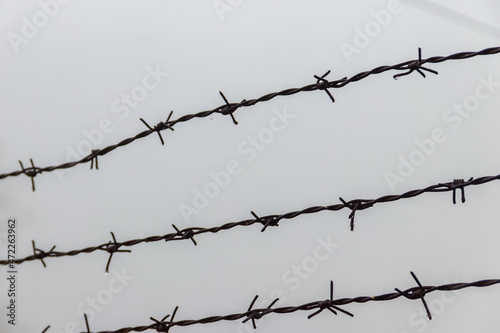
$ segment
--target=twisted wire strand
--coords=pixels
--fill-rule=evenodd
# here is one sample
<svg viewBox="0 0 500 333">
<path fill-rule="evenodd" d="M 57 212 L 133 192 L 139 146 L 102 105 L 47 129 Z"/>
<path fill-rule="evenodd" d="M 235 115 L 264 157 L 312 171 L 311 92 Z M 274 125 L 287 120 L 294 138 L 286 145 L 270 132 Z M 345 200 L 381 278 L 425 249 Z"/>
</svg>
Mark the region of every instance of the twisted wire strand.
<svg viewBox="0 0 500 333">
<path fill-rule="evenodd" d="M 184 115 L 176 119 L 169 120 L 172 114 L 171 112 L 166 121 L 160 122 L 151 128 L 142 118 L 141 121 L 146 125 L 148 129 L 114 144 L 101 149 L 93 149 L 89 155 L 79 160 L 58 165 L 43 167 L 36 167 L 31 160 L 32 166 L 28 168 L 24 168 L 21 163 L 21 170 L 0 174 L 0 180 L 9 177 L 14 177 L 23 174 L 31 178 L 33 192 L 35 188 L 33 180 L 35 176 L 44 172 L 51 172 L 55 170 L 66 169 L 74 167 L 77 165 L 91 162 L 91 169 L 95 160 L 97 170 L 97 157 L 105 155 L 118 148 L 132 143 L 137 140 L 158 132 L 162 145 L 164 142 L 160 132 L 167 129 L 173 130 L 173 126 L 177 124 L 189 121 L 195 118 L 202 118 L 210 116 L 215 113 L 219 113 L 223 115 L 230 115 L 234 123 L 237 124 L 233 114 L 238 108 L 252 106 L 258 103 L 268 101 L 279 96 L 287 96 L 296 94 L 302 92 L 307 92 L 321 90 L 325 91 L 333 102 L 335 101 L 328 88 L 340 88 L 350 83 L 359 81 L 373 75 L 382 73 L 394 70 L 399 71 L 403 70 L 407 72 L 394 75 L 394 80 L 416 71 L 424 77 L 426 77 L 422 70 L 437 74 L 436 71 L 421 66 L 427 63 L 439 63 L 452 60 L 461 60 L 483 55 L 491 55 L 500 53 L 500 46 L 489 48 L 475 52 L 462 52 L 453 54 L 446 56 L 435 56 L 425 59 L 421 59 L 421 51 L 419 47 L 419 58 L 415 60 L 411 60 L 399 63 L 391 66 L 387 65 L 377 67 L 371 70 L 359 73 L 349 78 L 345 77 L 340 79 L 330 81 L 325 78 L 331 71 L 327 71 L 322 77 L 315 75 L 316 83 L 303 86 L 299 88 L 290 88 L 277 92 L 269 93 L 256 99 L 243 100 L 238 103 L 229 103 L 225 96 L 219 92 L 226 103 L 211 110 L 202 111 L 197 113 Z"/>
<path fill-rule="evenodd" d="M 453 192 L 453 203 L 456 204 L 456 191 L 461 190 L 461 202 L 465 203 L 465 195 L 464 191 L 466 187 L 486 184 L 500 179 L 500 175 L 494 176 L 485 176 L 477 178 L 471 178 L 465 182 L 463 179 L 456 179 L 451 182 L 439 183 L 419 189 L 414 189 L 398 195 L 385 195 L 375 199 L 354 199 L 349 201 L 339 198 L 341 203 L 324 206 L 314 206 L 300 210 L 277 215 L 268 215 L 260 217 L 252 211 L 253 219 L 248 219 L 236 222 L 231 222 L 216 226 L 207 228 L 199 227 L 190 227 L 180 230 L 174 225 L 172 225 L 176 232 L 163 235 L 151 236 L 145 238 L 128 240 L 123 242 L 117 242 L 113 233 L 111 233 L 113 240 L 107 243 L 72 251 L 64 252 L 55 251 L 55 245 L 47 252 L 37 249 L 33 240 L 33 255 L 13 260 L 0 260 L 0 265 L 9 265 L 20 264 L 27 261 L 40 260 L 45 268 L 44 258 L 53 257 L 74 256 L 84 253 L 90 253 L 96 251 L 104 251 L 110 254 L 106 268 L 107 272 L 113 254 L 119 252 L 131 252 L 128 250 L 119 249 L 122 247 L 130 247 L 142 243 L 146 243 L 162 241 L 190 240 L 197 246 L 194 236 L 209 233 L 215 234 L 221 231 L 228 230 L 236 227 L 251 226 L 255 224 L 262 224 L 262 232 L 269 227 L 277 227 L 279 222 L 283 220 L 290 220 L 302 215 L 318 213 L 324 211 L 339 211 L 346 208 L 352 211 L 349 216 L 351 230 L 354 230 L 354 219 L 356 211 L 368 209 L 379 203 L 386 203 L 404 199 L 417 197 L 425 193 L 446 192 Z"/>
<path fill-rule="evenodd" d="M 251 319 L 255 327 L 255 320 L 271 314 L 287 314 L 302 311 L 306 311 L 317 310 L 307 318 L 310 319 L 324 310 L 328 310 L 336 315 L 338 310 L 339 311 L 354 318 L 352 313 L 339 307 L 353 303 L 365 303 L 373 301 L 388 301 L 403 297 L 412 300 L 424 300 L 425 295 L 437 291 L 454 291 L 466 288 L 475 287 L 479 288 L 492 286 L 500 283 L 500 279 L 494 279 L 484 280 L 468 283 L 454 283 L 435 286 L 421 286 L 417 279 L 419 285 L 402 291 L 396 288 L 397 292 L 388 293 L 375 296 L 360 296 L 352 298 L 345 298 L 333 299 L 333 282 L 331 282 L 329 298 L 323 300 L 319 300 L 295 306 L 271 307 L 280 299 L 275 299 L 268 307 L 264 308 L 251 309 L 258 296 L 254 298 L 248 310 L 244 312 L 222 315 L 211 316 L 199 319 L 190 319 L 174 321 L 174 317 L 179 307 L 176 307 L 172 316 L 168 315 L 164 317 L 161 321 L 157 320 L 152 317 L 150 318 L 154 323 L 147 325 L 121 328 L 113 331 L 99 331 L 94 333 L 117 333 L 140 332 L 151 330 L 155 330 L 158 332 L 168 332 L 170 328 L 177 326 L 189 326 L 203 324 L 209 324 L 224 321 L 234 321 L 243 319 L 243 323 Z M 82 333 L 91 333 L 86 316 L 85 317 L 87 332 Z M 170 317 L 169 321 L 165 320 Z M 50 326 L 43 331 L 45 332 Z M 416 278 L 412 272 L 410 273 Z"/>
</svg>

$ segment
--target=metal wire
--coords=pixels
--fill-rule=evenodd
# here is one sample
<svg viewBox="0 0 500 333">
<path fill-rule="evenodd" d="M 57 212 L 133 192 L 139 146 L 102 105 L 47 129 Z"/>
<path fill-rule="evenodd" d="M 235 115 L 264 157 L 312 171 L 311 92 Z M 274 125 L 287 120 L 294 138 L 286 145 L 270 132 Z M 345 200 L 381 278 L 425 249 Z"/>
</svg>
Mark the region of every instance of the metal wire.
<svg viewBox="0 0 500 333">
<path fill-rule="evenodd" d="M 51 172 L 55 170 L 72 168 L 79 164 L 91 162 L 91 169 L 94 161 L 97 169 L 97 157 L 105 155 L 118 148 L 132 143 L 137 140 L 148 136 L 154 133 L 158 133 L 162 146 L 164 142 L 160 132 L 167 129 L 174 130 L 173 126 L 179 123 L 186 122 L 196 118 L 202 118 L 210 116 L 215 113 L 231 116 L 234 124 L 238 124 L 234 116 L 234 112 L 241 107 L 249 107 L 261 102 L 268 101 L 276 97 L 293 95 L 302 92 L 307 92 L 319 90 L 323 90 L 334 103 L 334 98 L 328 89 L 333 88 L 340 88 L 345 86 L 350 83 L 359 81 L 373 75 L 395 70 L 395 71 L 406 71 L 392 76 L 396 79 L 410 74 L 416 71 L 424 77 L 423 70 L 437 75 L 438 72 L 422 66 L 427 63 L 439 63 L 452 60 L 459 60 L 466 59 L 482 55 L 491 55 L 500 53 L 500 47 L 492 47 L 476 52 L 462 52 L 453 54 L 446 56 L 436 56 L 425 59 L 421 59 L 421 49 L 419 48 L 418 55 L 418 59 L 406 61 L 390 66 L 386 65 L 377 67 L 371 70 L 359 73 L 349 78 L 345 77 L 340 79 L 330 81 L 325 78 L 330 72 L 329 70 L 321 76 L 313 75 L 317 82 L 298 88 L 291 88 L 276 92 L 270 93 L 255 99 L 243 100 L 238 103 L 230 103 L 223 94 L 219 92 L 225 103 L 211 110 L 204 111 L 194 114 L 189 114 L 182 116 L 177 119 L 170 120 L 172 112 L 165 121 L 152 126 L 142 119 L 140 119 L 148 129 L 139 133 L 136 135 L 125 139 L 116 144 L 108 146 L 102 149 L 95 149 L 87 156 L 77 161 L 69 162 L 58 165 L 43 167 L 36 167 L 31 159 L 31 167 L 27 168 L 23 167 L 21 161 L 21 170 L 0 174 L 0 179 L 17 176 L 23 174 L 31 178 L 32 186 L 32 190 L 35 190 L 34 177 L 43 172 Z"/>
<path fill-rule="evenodd" d="M 272 314 L 287 314 L 299 311 L 315 311 L 308 316 L 308 320 L 319 314 L 324 310 L 328 310 L 337 316 L 337 310 L 351 317 L 355 316 L 350 312 L 340 307 L 353 303 L 364 303 L 374 301 L 388 301 L 403 297 L 412 300 L 421 300 L 424 304 L 431 320 L 430 313 L 425 302 L 424 297 L 428 294 L 437 291 L 453 291 L 471 287 L 487 287 L 500 283 L 500 279 L 483 280 L 470 283 L 455 283 L 436 286 L 422 286 L 412 271 L 411 274 L 419 286 L 409 288 L 405 291 L 401 291 L 396 288 L 396 292 L 384 294 L 376 296 L 360 296 L 352 298 L 347 298 L 333 299 L 333 281 L 330 282 L 330 290 L 328 299 L 314 301 L 297 306 L 271 307 L 280 299 L 275 299 L 265 308 L 252 309 L 258 296 L 254 297 L 247 311 L 243 312 L 217 316 L 212 316 L 199 319 L 183 320 L 173 321 L 179 307 L 175 308 L 171 317 L 167 315 L 160 320 L 150 317 L 153 323 L 145 326 L 127 327 L 111 331 L 99 331 L 94 333 L 115 333 L 142 332 L 148 330 L 155 330 L 158 332 L 169 332 L 170 328 L 177 326 L 190 326 L 194 325 L 214 323 L 222 321 L 234 321 L 243 319 L 243 323 L 251 320 L 254 328 L 256 328 L 255 321 L 265 316 Z M 91 333 L 86 315 L 85 320 L 87 331 L 83 333 Z M 47 326 L 44 331 L 49 330 Z"/>
<path fill-rule="evenodd" d="M 66 252 L 62 252 L 54 251 L 55 245 L 47 252 L 36 248 L 34 241 L 32 241 L 33 255 L 13 260 L 1 260 L 0 265 L 20 264 L 26 261 L 40 260 L 45 268 L 44 258 L 53 257 L 74 256 L 83 253 L 90 253 L 96 251 L 104 251 L 109 253 L 109 258 L 106 267 L 107 272 L 114 253 L 121 252 L 130 252 L 130 250 L 120 250 L 121 247 L 130 247 L 142 243 L 146 243 L 162 241 L 168 242 L 170 241 L 190 239 L 197 246 L 194 236 L 206 233 L 217 233 L 221 231 L 243 226 L 251 226 L 255 224 L 262 224 L 262 233 L 266 228 L 278 226 L 279 221 L 293 219 L 302 215 L 317 213 L 324 211 L 338 211 L 346 208 L 352 211 L 349 216 L 351 230 L 354 230 L 354 220 L 356 212 L 370 208 L 379 203 L 386 203 L 408 198 L 413 198 L 425 193 L 444 192 L 452 192 L 453 204 L 456 204 L 456 191 L 461 190 L 461 202 L 465 203 L 465 188 L 470 186 L 485 184 L 496 180 L 500 180 L 500 175 L 495 176 L 487 176 L 476 178 L 471 178 L 465 182 L 463 179 L 456 179 L 451 182 L 434 184 L 424 188 L 411 190 L 399 195 L 387 195 L 374 199 L 354 199 L 349 201 L 339 198 L 342 203 L 325 206 L 314 206 L 302 210 L 290 212 L 278 215 L 268 215 L 260 217 L 252 211 L 253 219 L 244 220 L 237 222 L 231 222 L 218 226 L 208 228 L 198 227 L 190 227 L 181 230 L 174 225 L 172 225 L 176 232 L 163 235 L 151 236 L 140 239 L 135 239 L 122 242 L 117 242 L 113 233 L 111 233 L 113 241 L 95 246 Z"/>
</svg>

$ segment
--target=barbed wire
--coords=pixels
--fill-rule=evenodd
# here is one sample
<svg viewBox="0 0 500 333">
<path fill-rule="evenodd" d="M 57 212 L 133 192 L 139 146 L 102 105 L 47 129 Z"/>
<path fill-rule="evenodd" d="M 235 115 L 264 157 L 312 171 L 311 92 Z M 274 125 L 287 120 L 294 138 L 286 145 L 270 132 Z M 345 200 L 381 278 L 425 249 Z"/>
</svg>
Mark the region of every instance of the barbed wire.
<svg viewBox="0 0 500 333">
<path fill-rule="evenodd" d="M 35 192 L 35 187 L 34 178 L 43 172 L 51 172 L 57 170 L 71 168 L 84 163 L 91 163 L 91 170 L 95 162 L 96 169 L 98 169 L 98 157 L 103 156 L 120 147 L 128 145 L 137 140 L 148 136 L 154 133 L 158 134 L 161 144 L 164 145 L 164 141 L 160 131 L 168 129 L 174 131 L 173 125 L 189 121 L 195 118 L 202 118 L 210 116 L 215 113 L 219 113 L 223 115 L 229 115 L 235 125 L 238 124 L 234 116 L 234 112 L 240 108 L 252 106 L 258 103 L 271 100 L 278 96 L 287 96 L 296 94 L 302 92 L 307 92 L 319 90 L 325 91 L 332 102 L 336 102 L 329 89 L 343 87 L 350 83 L 359 81 L 372 75 L 379 74 L 389 71 L 406 71 L 392 76 L 396 79 L 410 74 L 416 71 L 425 78 L 423 70 L 438 75 L 437 71 L 422 66 L 427 63 L 439 63 L 451 60 L 461 60 L 483 55 L 491 55 L 500 53 L 500 47 L 492 47 L 476 52 L 462 52 L 453 54 L 446 56 L 434 56 L 426 59 L 422 59 L 421 54 L 421 48 L 418 49 L 418 59 L 402 62 L 398 64 L 380 66 L 368 71 L 361 72 L 349 78 L 347 77 L 340 79 L 330 81 L 325 77 L 330 74 L 330 70 L 321 76 L 313 75 L 317 82 L 298 88 L 291 88 L 276 92 L 270 93 L 255 99 L 245 99 L 238 103 L 230 103 L 221 91 L 219 92 L 225 103 L 211 110 L 203 111 L 193 114 L 184 115 L 176 119 L 169 120 L 174 112 L 172 110 L 165 121 L 161 121 L 154 126 L 150 126 L 144 119 L 140 118 L 141 122 L 148 128 L 134 136 L 125 139 L 113 145 L 108 146 L 102 149 L 93 149 L 89 155 L 79 160 L 58 165 L 43 167 L 36 167 L 32 159 L 30 159 L 31 167 L 25 168 L 20 160 L 21 170 L 14 171 L 9 173 L 0 174 L 0 180 L 9 177 L 13 177 L 23 174 L 31 179 L 32 189 Z"/>
<path fill-rule="evenodd" d="M 231 222 L 218 226 L 206 228 L 200 227 L 189 227 L 181 230 L 173 224 L 172 225 L 176 232 L 155 236 L 150 236 L 145 238 L 129 240 L 122 242 L 117 242 L 115 235 L 111 231 L 112 241 L 95 246 L 66 252 L 62 252 L 54 251 L 56 247 L 55 245 L 47 252 L 37 248 L 32 240 L 33 255 L 13 260 L 1 260 L 0 265 L 9 265 L 20 264 L 26 261 L 40 260 L 45 268 L 46 266 L 44 259 L 50 257 L 74 256 L 83 253 L 90 253 L 96 251 L 102 251 L 110 253 L 106 266 L 106 272 L 108 272 L 111 260 L 114 254 L 120 252 L 132 252 L 128 250 L 119 249 L 125 247 L 130 247 L 142 243 L 148 243 L 162 241 L 168 242 L 178 240 L 191 240 L 196 247 L 197 243 L 194 237 L 201 234 L 208 233 L 214 234 L 224 230 L 228 230 L 236 227 L 249 226 L 256 224 L 262 224 L 262 233 L 269 227 L 278 227 L 280 221 L 293 219 L 302 215 L 317 213 L 324 211 L 339 211 L 347 208 L 351 211 L 348 217 L 350 221 L 350 230 L 354 231 L 354 221 L 356 212 L 370 208 L 379 203 L 386 203 L 408 198 L 413 198 L 421 195 L 425 193 L 444 192 L 453 192 L 452 198 L 453 204 L 456 204 L 456 191 L 461 190 L 461 202 L 465 203 L 465 188 L 470 186 L 485 184 L 496 180 L 500 180 L 500 175 L 494 176 L 487 176 L 476 178 L 471 178 L 465 182 L 463 179 L 456 179 L 451 182 L 434 184 L 424 188 L 411 190 L 399 195 L 387 195 L 374 199 L 355 199 L 347 201 L 340 197 L 341 203 L 327 206 L 315 206 L 300 210 L 277 215 L 258 216 L 255 212 L 251 211 L 254 219 L 249 219 L 236 222 Z"/>
<path fill-rule="evenodd" d="M 160 320 L 150 317 L 152 324 L 141 326 L 121 328 L 113 331 L 99 331 L 93 333 L 117 333 L 140 332 L 151 330 L 155 330 L 158 332 L 168 332 L 173 327 L 178 326 L 182 327 L 203 324 L 215 323 L 223 321 L 235 321 L 243 319 L 243 324 L 251 320 L 254 330 L 256 327 L 256 321 L 267 315 L 274 314 L 287 314 L 302 311 L 315 311 L 308 315 L 308 319 L 315 317 L 325 310 L 327 310 L 336 315 L 340 312 L 354 318 L 354 314 L 340 307 L 353 303 L 364 303 L 372 301 L 388 301 L 403 297 L 410 300 L 421 300 L 426 310 L 429 320 L 431 320 L 432 316 L 425 300 L 425 296 L 430 293 L 437 291 L 454 291 L 466 288 L 475 287 L 487 287 L 500 283 L 500 279 L 481 280 L 469 283 L 454 283 L 437 286 L 423 286 L 413 272 L 410 272 L 418 286 L 409 288 L 405 291 L 395 288 L 396 292 L 383 294 L 376 296 L 360 296 L 352 298 L 347 298 L 333 299 L 333 281 L 330 281 L 330 291 L 327 299 L 314 301 L 296 306 L 287 306 L 272 308 L 279 301 L 279 297 L 272 301 L 267 307 L 252 309 L 259 295 L 254 297 L 247 311 L 239 313 L 217 316 L 212 316 L 199 319 L 183 320 L 173 321 L 178 310 L 176 306 L 172 315 L 168 314 Z M 82 333 L 91 333 L 88 321 L 86 314 L 84 314 L 85 323 L 87 331 Z M 50 328 L 49 324 L 42 333 L 44 333 Z"/>
</svg>

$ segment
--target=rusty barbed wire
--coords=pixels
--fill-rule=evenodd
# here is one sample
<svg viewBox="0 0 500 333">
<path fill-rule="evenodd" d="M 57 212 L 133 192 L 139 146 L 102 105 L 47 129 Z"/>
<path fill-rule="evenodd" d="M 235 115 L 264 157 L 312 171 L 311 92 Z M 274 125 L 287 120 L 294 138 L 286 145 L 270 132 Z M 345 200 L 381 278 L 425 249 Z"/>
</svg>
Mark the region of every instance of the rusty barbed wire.
<svg viewBox="0 0 500 333">
<path fill-rule="evenodd" d="M 255 321 L 265 316 L 272 314 L 287 314 L 302 311 L 315 311 L 308 315 L 308 320 L 318 315 L 324 310 L 328 310 L 336 316 L 338 311 L 354 318 L 354 314 L 340 307 L 353 303 L 364 303 L 372 301 L 388 301 L 403 297 L 410 300 L 421 300 L 427 312 L 429 319 L 433 319 L 424 298 L 428 294 L 437 291 L 454 291 L 466 288 L 475 287 L 488 287 L 500 283 L 500 279 L 494 279 L 484 280 L 468 283 L 454 283 L 437 286 L 423 286 L 419 281 L 413 272 L 410 272 L 418 286 L 409 288 L 404 291 L 395 288 L 396 292 L 384 294 L 376 296 L 360 296 L 352 298 L 345 298 L 333 299 L 333 281 L 330 281 L 330 291 L 328 299 L 314 301 L 296 306 L 273 307 L 279 300 L 278 298 L 272 301 L 267 307 L 252 309 L 259 295 L 254 297 L 247 311 L 239 313 L 225 315 L 205 317 L 200 319 L 183 320 L 173 321 L 179 307 L 175 307 L 171 317 L 169 313 L 160 320 L 150 317 L 152 324 L 143 326 L 129 327 L 122 328 L 112 331 L 98 331 L 93 333 L 117 333 L 140 332 L 151 330 L 155 330 L 158 332 L 168 332 L 173 327 L 177 326 L 182 327 L 203 324 L 215 323 L 223 321 L 235 321 L 243 319 L 243 323 L 251 320 L 254 329 L 257 327 Z M 87 331 L 81 333 L 91 333 L 86 314 L 84 314 L 85 323 Z M 46 332 L 50 326 L 47 326 L 43 332 Z"/>
<path fill-rule="evenodd" d="M 325 91 L 332 102 L 336 101 L 328 89 L 333 88 L 340 88 L 345 86 L 350 83 L 359 81 L 372 75 L 379 74 L 389 71 L 406 71 L 403 73 L 397 74 L 392 77 L 398 79 L 403 76 L 409 75 L 415 71 L 425 77 L 423 70 L 435 74 L 439 72 L 422 66 L 427 63 L 439 63 L 451 60 L 461 60 L 483 55 L 491 55 L 500 53 L 500 46 L 489 48 L 475 52 L 462 52 L 453 54 L 446 56 L 434 56 L 426 59 L 422 59 L 421 54 L 421 48 L 418 49 L 418 59 L 406 61 L 390 66 L 386 65 L 377 67 L 368 71 L 361 72 L 349 78 L 345 77 L 340 79 L 330 81 L 325 78 L 330 74 L 329 70 L 321 76 L 313 75 L 317 82 L 298 88 L 291 88 L 276 92 L 270 93 L 255 99 L 243 100 L 238 103 L 230 103 L 226 98 L 222 92 L 218 92 L 226 103 L 211 110 L 203 111 L 193 114 L 184 115 L 176 119 L 170 120 L 173 110 L 165 121 L 161 121 L 154 126 L 150 126 L 144 119 L 140 118 L 141 121 L 148 129 L 132 137 L 127 138 L 113 145 L 100 149 L 93 149 L 89 155 L 79 160 L 58 165 L 43 167 L 35 167 L 31 159 L 31 167 L 25 169 L 20 160 L 21 170 L 14 171 L 9 173 L 0 174 L 0 180 L 9 177 L 13 177 L 23 174 L 31 178 L 32 190 L 35 191 L 34 178 L 43 172 L 51 172 L 55 170 L 66 169 L 74 167 L 77 165 L 91 162 L 91 170 L 95 160 L 96 169 L 98 169 L 97 161 L 97 157 L 105 155 L 118 148 L 132 143 L 137 140 L 148 136 L 154 133 L 158 134 L 162 145 L 164 145 L 164 140 L 160 132 L 167 129 L 174 130 L 173 126 L 179 123 L 186 122 L 196 118 L 204 118 L 216 113 L 230 116 L 234 124 L 238 124 L 234 116 L 234 112 L 240 108 L 252 106 L 258 103 L 271 100 L 278 96 L 287 96 L 296 94 L 302 92 L 307 92 L 319 90 Z"/>
<path fill-rule="evenodd" d="M 259 217 L 254 211 L 250 211 L 254 218 L 235 222 L 231 222 L 218 226 L 206 228 L 202 227 L 191 227 L 180 230 L 176 225 L 172 225 L 176 232 L 155 236 L 150 236 L 145 238 L 129 240 L 122 242 L 117 242 L 113 233 L 111 231 L 112 241 L 95 246 L 66 252 L 62 252 L 54 251 L 55 245 L 47 252 L 41 250 L 35 247 L 34 241 L 32 241 L 33 255 L 13 260 L 0 260 L 0 265 L 20 264 L 26 261 L 40 260 L 45 268 L 46 266 L 44 258 L 60 257 L 67 256 L 74 256 L 83 253 L 90 253 L 96 251 L 104 251 L 109 253 L 109 258 L 106 265 L 106 272 L 108 272 L 110 263 L 114 253 L 121 252 L 132 252 L 128 250 L 119 249 L 122 247 L 130 247 L 142 243 L 146 243 L 162 241 L 168 242 L 178 240 L 191 240 L 196 247 L 197 243 L 194 237 L 201 234 L 208 233 L 215 233 L 241 226 L 251 226 L 255 224 L 262 224 L 261 232 L 263 232 L 269 227 L 277 227 L 280 221 L 293 219 L 302 215 L 317 213 L 324 211 L 339 211 L 346 208 L 352 211 L 348 217 L 350 220 L 350 230 L 354 231 L 354 218 L 356 212 L 370 208 L 379 203 L 386 203 L 404 199 L 416 197 L 425 193 L 444 192 L 452 192 L 453 204 L 456 204 L 456 191 L 461 190 L 461 202 L 465 203 L 465 188 L 474 185 L 480 185 L 495 181 L 500 179 L 500 175 L 494 176 L 487 176 L 476 178 L 471 178 L 466 181 L 462 179 L 455 179 L 451 182 L 434 184 L 424 188 L 411 190 L 399 195 L 387 195 L 374 199 L 354 199 L 349 201 L 339 198 L 342 203 L 325 206 L 314 206 L 302 210 L 290 212 L 278 215 L 270 215 Z"/>
</svg>

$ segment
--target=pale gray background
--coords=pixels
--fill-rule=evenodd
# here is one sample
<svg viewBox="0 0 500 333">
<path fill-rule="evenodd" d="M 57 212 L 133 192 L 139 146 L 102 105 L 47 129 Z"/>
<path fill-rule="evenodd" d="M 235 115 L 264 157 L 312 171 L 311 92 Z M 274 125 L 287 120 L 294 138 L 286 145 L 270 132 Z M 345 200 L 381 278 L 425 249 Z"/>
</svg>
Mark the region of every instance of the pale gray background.
<svg viewBox="0 0 500 333">
<path fill-rule="evenodd" d="M 333 105 L 324 92 L 304 93 L 237 110 L 238 127 L 221 114 L 177 125 L 174 132 L 164 132 L 164 148 L 155 134 L 100 158 L 98 172 L 82 164 L 58 179 L 54 172 L 36 176 L 36 192 L 31 192 L 29 179 L 23 176 L 0 181 L 0 219 L 4 234 L 7 217 L 18 217 L 18 256 L 30 255 L 32 238 L 45 251 L 55 244 L 62 251 L 108 242 L 112 230 L 120 241 L 171 232 L 172 226 L 210 226 L 250 218 L 250 209 L 262 215 L 282 213 L 315 205 L 339 203 L 338 198 L 370 198 L 461 178 L 498 174 L 500 159 L 498 140 L 500 91 L 495 93 L 455 130 L 442 119 L 446 110 L 475 92 L 480 76 L 500 81 L 500 55 L 429 65 L 441 74 L 424 79 L 417 74 L 394 81 L 390 72 L 332 91 L 337 101 Z M 425 57 L 498 46 L 500 5 L 495 1 L 402 1 L 403 10 L 349 62 L 340 49 L 341 42 L 352 44 L 357 29 L 374 20 L 370 13 L 387 8 L 387 1 L 233 1 L 232 10 L 219 17 L 212 1 L 74 1 L 67 4 L 16 53 L 8 40 L 8 33 L 20 34 L 24 17 L 30 19 L 41 10 L 37 1 L 0 1 L 0 173 L 19 169 L 18 160 L 42 166 L 65 162 L 67 151 L 86 139 L 82 131 L 97 128 L 104 117 L 113 120 L 114 132 L 105 135 L 98 149 L 144 130 L 140 116 L 152 124 L 165 119 L 172 108 L 176 117 L 221 105 L 220 90 L 233 102 L 315 82 L 312 76 L 332 69 L 331 79 L 349 76 L 376 66 L 414 59 L 420 46 Z M 335 280 L 335 298 L 380 294 L 414 286 L 409 270 L 414 270 L 425 285 L 500 277 L 500 231 L 498 203 L 499 183 L 466 189 L 467 204 L 451 205 L 451 194 L 431 194 L 358 212 L 355 232 L 349 232 L 348 211 L 316 214 L 284 222 L 262 234 L 257 226 L 197 237 L 197 248 L 190 241 L 134 246 L 132 254 L 116 254 L 111 268 L 136 277 L 93 318 L 90 329 L 97 331 L 149 324 L 149 317 L 161 318 L 179 305 L 178 320 L 245 311 L 255 294 L 268 301 L 274 288 L 284 292 L 279 305 L 295 305 L 328 297 L 329 280 Z M 438 292 L 426 296 L 436 307 L 433 320 L 426 327 L 420 301 L 399 300 L 345 306 L 356 318 L 326 312 L 309 321 L 305 312 L 268 316 L 259 324 L 258 332 L 499 332 L 500 286 L 482 289 L 467 289 L 448 304 Z M 51 323 L 50 333 L 61 332 L 72 322 L 85 329 L 77 307 L 106 289 L 113 275 L 104 275 L 107 254 L 100 252 L 68 258 L 46 259 L 47 270 L 38 261 L 19 265 L 18 327 L 6 325 L 5 267 L 2 266 L 1 333 L 39 332 Z M 239 161 L 243 171 L 187 225 L 179 211 L 180 203 L 191 204 L 194 189 L 211 182 L 209 172 L 222 170 L 230 159 Z M 386 171 L 396 172 L 399 155 L 406 157 L 417 148 L 413 140 L 426 138 L 439 126 L 449 138 L 392 192 L 383 176 Z M 149 65 L 170 74 L 124 121 L 112 109 L 112 102 L 141 83 Z M 236 148 L 269 124 L 274 109 L 285 110 L 297 117 L 250 163 Z M 329 236 L 340 247 L 294 290 L 282 277 L 288 270 L 312 256 L 320 238 Z M 237 321 L 175 329 L 171 332 L 247 332 Z M 1 258 L 6 256 L 5 234 L 1 235 Z"/>
</svg>

